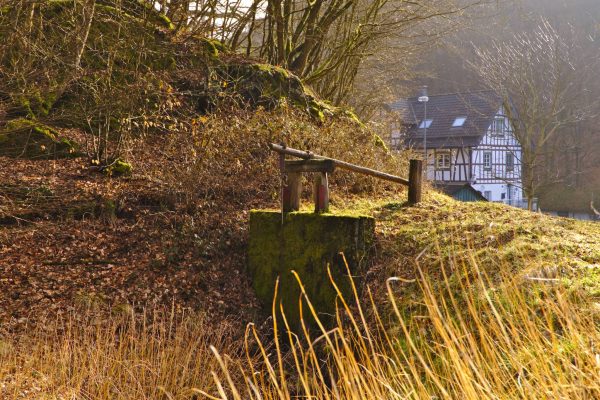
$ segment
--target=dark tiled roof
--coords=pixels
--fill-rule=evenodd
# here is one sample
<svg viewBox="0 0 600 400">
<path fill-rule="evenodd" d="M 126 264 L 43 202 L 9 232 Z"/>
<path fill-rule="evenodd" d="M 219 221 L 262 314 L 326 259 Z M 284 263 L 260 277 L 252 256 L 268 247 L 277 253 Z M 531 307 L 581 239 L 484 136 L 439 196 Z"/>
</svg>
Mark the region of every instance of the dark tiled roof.
<svg viewBox="0 0 600 400">
<path fill-rule="evenodd" d="M 432 120 L 431 126 L 427 130 L 427 148 L 468 147 L 477 145 L 491 124 L 495 115 L 502 105 L 502 98 L 493 91 L 477 91 L 479 92 L 460 93 L 437 95 L 431 95 L 427 104 L 427 118 Z M 399 113 L 407 129 L 405 142 L 408 147 L 423 148 L 424 130 L 417 127 L 424 118 L 425 108 L 424 103 L 418 102 L 417 96 L 388 104 L 388 109 Z M 467 117 L 463 127 L 451 127 L 457 117 Z"/>
</svg>

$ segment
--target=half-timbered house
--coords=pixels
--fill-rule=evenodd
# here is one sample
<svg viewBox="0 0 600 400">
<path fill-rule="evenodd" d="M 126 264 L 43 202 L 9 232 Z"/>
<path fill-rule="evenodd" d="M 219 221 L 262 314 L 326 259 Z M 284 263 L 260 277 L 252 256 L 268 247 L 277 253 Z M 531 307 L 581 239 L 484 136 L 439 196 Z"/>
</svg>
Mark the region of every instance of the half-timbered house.
<svg viewBox="0 0 600 400">
<path fill-rule="evenodd" d="M 404 99 L 388 105 L 387 109 L 397 117 L 392 124 L 390 145 L 396 149 L 409 148 L 422 153 L 427 149 L 427 179 L 441 187 L 446 187 L 466 184 L 471 186 L 489 200 L 519 206 L 523 204 L 521 169 L 521 160 L 522 148 L 513 133 L 512 124 L 504 113 L 505 107 L 501 97 L 492 91 L 478 91 L 478 92 L 430 95 L 427 102 L 419 101 L 418 97 Z"/>
</svg>

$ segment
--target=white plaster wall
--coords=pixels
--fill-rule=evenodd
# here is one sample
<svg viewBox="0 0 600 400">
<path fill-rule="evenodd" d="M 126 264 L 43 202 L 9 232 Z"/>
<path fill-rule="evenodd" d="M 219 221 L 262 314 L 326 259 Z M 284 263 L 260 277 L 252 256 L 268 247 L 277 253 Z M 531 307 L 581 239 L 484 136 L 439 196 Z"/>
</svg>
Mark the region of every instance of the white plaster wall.
<svg viewBox="0 0 600 400">
<path fill-rule="evenodd" d="M 521 186 L 521 169 L 522 153 L 520 144 L 513 134 L 513 130 L 508 118 L 504 117 L 504 124 L 505 128 L 503 136 L 494 136 L 490 125 L 486 134 L 482 139 L 480 143 L 473 151 L 472 161 L 474 165 L 473 170 L 473 178 L 475 181 L 482 180 L 486 180 L 488 184 L 512 182 L 516 185 Z M 483 153 L 490 152 L 492 156 L 492 165 L 490 170 L 483 167 Z M 506 170 L 506 153 L 513 153 L 514 166 L 512 171 Z M 498 112 L 496 118 L 505 114 L 502 107 Z"/>
<path fill-rule="evenodd" d="M 479 191 L 484 195 L 486 191 L 489 191 L 491 195 L 488 199 L 489 201 L 500 202 L 504 202 L 508 203 L 509 199 L 514 202 L 518 202 L 523 201 L 522 192 L 521 187 L 512 186 L 508 184 L 504 183 L 486 183 L 482 184 L 473 184 L 472 187 Z M 505 195 L 503 200 L 502 196 L 503 193 Z M 509 196 L 509 190 L 511 191 Z"/>
</svg>

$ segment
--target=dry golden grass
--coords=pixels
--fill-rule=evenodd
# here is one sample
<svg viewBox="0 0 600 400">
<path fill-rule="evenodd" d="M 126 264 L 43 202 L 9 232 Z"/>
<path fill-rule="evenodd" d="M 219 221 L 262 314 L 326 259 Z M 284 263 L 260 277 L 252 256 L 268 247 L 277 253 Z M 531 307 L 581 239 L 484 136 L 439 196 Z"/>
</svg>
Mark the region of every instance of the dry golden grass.
<svg viewBox="0 0 600 400">
<path fill-rule="evenodd" d="M 213 384 L 210 371 L 218 367 L 209 349 L 209 344 L 230 354 L 234 353 L 231 337 L 226 328 L 216 328 L 199 316 L 175 317 L 173 312 L 157 313 L 151 317 L 135 315 L 129 310 L 124 310 L 108 318 L 101 319 L 91 316 L 74 318 L 60 322 L 53 321 L 18 337 L 0 339 L 0 399 L 165 399 L 194 398 L 196 387 L 212 388 Z"/>
<path fill-rule="evenodd" d="M 338 300 L 337 324 L 296 334 L 287 331 L 285 323 L 273 326 L 275 340 L 265 340 L 263 331 L 249 324 L 244 340 L 233 340 L 226 329 L 218 329 L 197 315 L 176 319 L 165 313 L 136 321 L 127 309 L 104 321 L 92 316 L 39 326 L 21 337 L 0 337 L 0 399 L 184 399 L 201 398 L 234 399 L 484 399 L 600 399 L 600 334 L 598 297 L 600 244 L 597 225 L 543 216 L 492 204 L 464 204 L 430 193 L 422 205 L 408 208 L 398 203 L 353 204 L 354 210 L 371 210 L 377 217 L 383 259 L 391 262 L 404 254 L 404 261 L 378 272 L 384 276 L 398 275 L 362 294 Z M 314 313 L 308 298 L 302 298 L 304 314 Z M 273 313 L 279 312 L 279 304 L 273 304 Z"/>
<path fill-rule="evenodd" d="M 527 282 L 506 274 L 494 285 L 478 267 L 478 261 L 473 257 L 466 263 L 455 265 L 453 277 L 444 274 L 443 282 L 434 283 L 422 272 L 417 281 L 392 278 L 387 281 L 387 293 L 393 307 L 393 320 L 388 320 L 378 312 L 372 297 L 368 309 L 362 308 L 360 301 L 348 305 L 341 297 L 337 325 L 330 330 L 322 326 L 320 331 L 311 335 L 305 332 L 302 339 L 275 327 L 279 334 L 275 354 L 262 353 L 262 366 L 257 369 L 249 362 L 234 368 L 221 364 L 222 373 L 242 372 L 246 384 L 240 385 L 229 379 L 215 381 L 221 389 L 212 398 L 257 399 L 289 399 L 293 398 L 336 399 L 448 398 L 459 399 L 591 399 L 600 397 L 600 351 L 597 347 L 600 339 L 600 332 L 594 311 L 582 306 L 586 301 L 567 291 L 561 286 Z M 402 286 L 416 285 L 420 301 L 418 307 L 406 308 Z M 309 300 L 305 298 L 306 310 L 315 315 Z"/>
<path fill-rule="evenodd" d="M 253 325 L 248 326 L 244 343 L 232 344 L 225 333 L 209 328 L 202 319 L 191 317 L 181 320 L 159 317 L 146 326 L 133 323 L 130 316 L 118 315 L 107 321 L 73 320 L 50 329 L 40 330 L 14 341 L 4 340 L 0 348 L 0 392 L 3 398 L 70 399 L 167 399 L 200 398 L 235 399 L 406 399 L 452 398 L 457 399 L 591 399 L 600 397 L 600 331 L 594 304 L 561 285 L 528 280 L 508 274 L 508 266 L 498 265 L 500 275 L 492 281 L 479 267 L 479 261 L 474 256 L 442 267 L 443 279 L 434 281 L 422 271 L 417 279 L 390 278 L 387 282 L 387 294 L 392 313 L 380 312 L 372 295 L 369 304 L 360 304 L 358 295 L 347 301 L 340 296 L 336 326 L 304 331 L 299 337 L 274 323 L 275 343 L 264 343 Z M 309 299 L 303 298 L 304 312 L 315 314 Z M 278 312 L 279 305 L 273 303 L 273 312 Z"/>
</svg>

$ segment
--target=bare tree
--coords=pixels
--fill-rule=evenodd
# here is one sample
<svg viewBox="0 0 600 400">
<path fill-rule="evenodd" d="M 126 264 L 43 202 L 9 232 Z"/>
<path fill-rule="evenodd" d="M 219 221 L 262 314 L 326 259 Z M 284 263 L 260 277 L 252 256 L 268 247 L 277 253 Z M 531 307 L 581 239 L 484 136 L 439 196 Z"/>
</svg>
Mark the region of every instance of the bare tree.
<svg viewBox="0 0 600 400">
<path fill-rule="evenodd" d="M 355 82 L 360 73 L 371 68 L 363 68 L 365 60 L 371 60 L 370 66 L 382 60 L 400 70 L 422 41 L 417 44 L 413 39 L 439 37 L 462 16 L 463 12 L 474 5 L 484 3 L 488 0 L 265 0 L 201 0 L 197 1 L 173 1 L 165 3 L 164 10 L 179 29 L 180 36 L 201 35 L 218 40 L 228 45 L 232 51 L 242 53 L 288 69 L 304 80 L 325 98 L 336 104 L 348 103 L 355 93 Z"/>
<path fill-rule="evenodd" d="M 143 19 L 141 12 L 147 11 L 142 5 L 136 12 L 126 0 L 117 0 L 111 5 L 93 0 L 80 0 L 69 2 L 10 0 L 0 13 L 0 106 L 6 110 L 0 115 L 0 127 L 4 128 L 8 121 L 20 119 L 28 123 L 54 126 L 77 127 L 88 133 L 86 150 L 96 163 L 108 164 L 118 156 L 125 136 L 129 134 L 133 123 L 147 128 L 147 121 L 159 112 L 162 105 L 161 73 L 174 57 L 164 46 L 165 40 L 157 33 L 158 25 L 150 17 L 157 17 L 156 11 Z"/>
<path fill-rule="evenodd" d="M 494 42 L 491 49 L 476 48 L 477 59 L 471 64 L 490 88 L 496 90 L 504 99 L 507 114 L 513 123 L 515 135 L 523 147 L 523 187 L 530 208 L 540 186 L 544 181 L 542 175 L 545 163 L 545 153 L 549 144 L 564 128 L 581 122 L 593 115 L 596 102 L 585 99 L 585 87 L 582 83 L 591 78 L 598 65 L 598 56 L 583 55 L 575 51 L 576 41 L 568 40 L 565 35 L 561 35 L 547 20 L 543 20 L 532 32 L 518 33 L 507 42 Z"/>
</svg>

